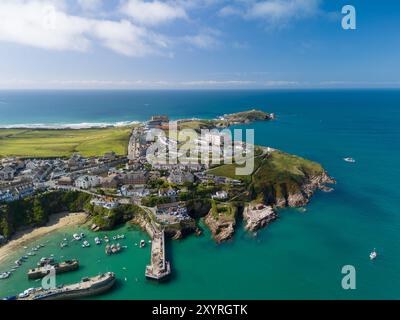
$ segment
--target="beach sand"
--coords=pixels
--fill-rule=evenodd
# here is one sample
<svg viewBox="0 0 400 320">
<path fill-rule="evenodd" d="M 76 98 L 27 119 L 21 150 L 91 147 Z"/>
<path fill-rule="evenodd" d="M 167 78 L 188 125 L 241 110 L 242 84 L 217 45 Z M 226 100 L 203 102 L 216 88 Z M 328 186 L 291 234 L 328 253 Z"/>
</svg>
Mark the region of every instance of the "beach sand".
<svg viewBox="0 0 400 320">
<path fill-rule="evenodd" d="M 87 216 L 85 213 L 62 213 L 58 214 L 50 215 L 50 219 L 46 226 L 38 228 L 32 228 L 22 231 L 16 233 L 8 243 L 0 248 L 0 263 L 8 257 L 13 251 L 17 250 L 26 245 L 28 245 L 33 241 L 48 234 L 63 228 L 76 225 L 82 224 L 86 222 Z"/>
</svg>

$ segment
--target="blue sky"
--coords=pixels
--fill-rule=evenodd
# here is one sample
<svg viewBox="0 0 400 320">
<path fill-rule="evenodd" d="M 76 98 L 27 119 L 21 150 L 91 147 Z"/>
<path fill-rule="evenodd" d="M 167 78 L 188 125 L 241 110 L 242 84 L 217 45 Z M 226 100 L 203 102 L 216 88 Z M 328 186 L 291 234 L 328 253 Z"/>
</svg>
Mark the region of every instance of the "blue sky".
<svg viewBox="0 0 400 320">
<path fill-rule="evenodd" d="M 397 1 L 359 0 L 172 0 L 165 1 L 135 0 L 0 0 L 0 88 L 5 89 L 131 89 L 154 88 L 159 89 L 233 88 L 263 88 L 400 87 L 400 5 Z M 341 9 L 347 3 L 357 8 L 357 30 L 343 30 L 341 26 Z"/>
</svg>

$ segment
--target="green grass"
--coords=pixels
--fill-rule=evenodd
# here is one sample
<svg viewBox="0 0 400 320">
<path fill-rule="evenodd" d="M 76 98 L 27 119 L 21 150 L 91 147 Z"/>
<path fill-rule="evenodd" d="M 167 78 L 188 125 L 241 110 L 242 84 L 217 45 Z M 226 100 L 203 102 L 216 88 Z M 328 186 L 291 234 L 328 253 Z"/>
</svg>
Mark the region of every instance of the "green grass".
<svg viewBox="0 0 400 320">
<path fill-rule="evenodd" d="M 268 156 L 259 156 L 255 158 L 255 167 L 253 173 L 247 176 L 237 176 L 235 172 L 237 165 L 233 164 L 223 165 L 209 170 L 208 173 L 218 176 L 223 176 L 228 178 L 241 180 L 247 184 L 247 190 L 252 190 L 252 198 L 274 199 L 284 197 L 289 193 L 293 193 L 299 191 L 302 185 L 309 177 L 322 174 L 324 170 L 320 164 L 292 155 L 283 152 L 277 151 Z"/>
<path fill-rule="evenodd" d="M 67 157 L 77 152 L 84 156 L 100 156 L 109 151 L 113 151 L 120 155 L 125 155 L 127 152 L 127 147 L 132 127 L 126 126 L 127 127 L 86 129 L 76 130 L 65 129 L 61 130 L 17 129 L 0 129 L 0 157 L 10 156 L 27 157 Z"/>
<path fill-rule="evenodd" d="M 236 216 L 236 209 L 232 204 L 228 203 L 216 203 L 213 199 L 212 204 L 212 206 L 211 211 L 213 218 L 217 220 L 234 221 Z"/>
</svg>

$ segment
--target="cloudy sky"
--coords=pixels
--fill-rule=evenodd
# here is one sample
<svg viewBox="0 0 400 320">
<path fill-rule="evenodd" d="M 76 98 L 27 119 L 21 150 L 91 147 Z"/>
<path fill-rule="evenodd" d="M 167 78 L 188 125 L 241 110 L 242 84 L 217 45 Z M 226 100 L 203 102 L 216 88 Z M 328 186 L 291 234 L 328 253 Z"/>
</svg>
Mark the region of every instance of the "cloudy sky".
<svg viewBox="0 0 400 320">
<path fill-rule="evenodd" d="M 46 88 L 63 89 L 73 88 L 86 89 L 125 89 L 158 88 L 166 89 L 227 88 L 302 88 L 348 87 L 400 87 L 400 18 L 400 4 L 389 0 L 349 0 L 138 0 L 0 0 L 0 89 L 25 89 Z M 357 9 L 357 30 L 343 30 L 341 26 L 342 8 L 346 4 L 351 4 Z"/>
</svg>

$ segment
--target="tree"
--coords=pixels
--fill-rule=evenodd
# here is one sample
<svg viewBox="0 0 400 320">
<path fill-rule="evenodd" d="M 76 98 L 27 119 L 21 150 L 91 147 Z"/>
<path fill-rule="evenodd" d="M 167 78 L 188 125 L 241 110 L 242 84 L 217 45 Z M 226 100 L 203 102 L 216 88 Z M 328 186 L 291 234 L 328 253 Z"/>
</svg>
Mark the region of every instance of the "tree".
<svg viewBox="0 0 400 320">
<path fill-rule="evenodd" d="M 44 223 L 47 222 L 47 218 L 43 209 L 41 202 L 38 198 L 36 198 L 34 199 L 33 208 L 33 220 L 34 224 L 39 224 L 39 225 Z"/>
</svg>

